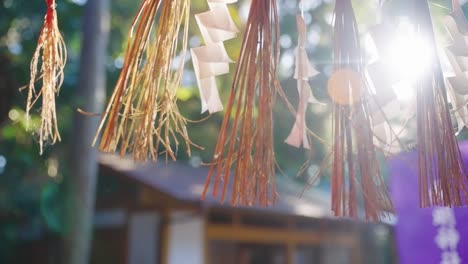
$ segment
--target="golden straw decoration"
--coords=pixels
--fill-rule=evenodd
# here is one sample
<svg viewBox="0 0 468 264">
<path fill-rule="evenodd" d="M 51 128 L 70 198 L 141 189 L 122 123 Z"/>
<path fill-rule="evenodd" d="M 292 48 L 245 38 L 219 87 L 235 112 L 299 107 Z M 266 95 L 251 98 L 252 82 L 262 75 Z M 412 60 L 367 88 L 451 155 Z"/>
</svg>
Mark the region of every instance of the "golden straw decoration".
<svg viewBox="0 0 468 264">
<path fill-rule="evenodd" d="M 105 152 L 119 152 L 122 156 L 130 152 L 135 160 L 144 161 L 150 158 L 154 160 L 162 153 L 174 160 L 181 139 L 186 145 L 189 156 L 191 142 L 188 136 L 186 125 L 187 120 L 180 114 L 177 104 L 177 91 L 179 87 L 184 66 L 187 42 L 190 5 L 190 0 L 144 0 L 135 19 L 129 34 L 127 49 L 122 70 L 100 125 L 94 144 L 97 140 L 97 136 L 102 133 L 99 149 Z"/>
<path fill-rule="evenodd" d="M 48 143 L 53 144 L 60 140 L 60 136 L 57 121 L 55 99 L 55 95 L 58 94 L 64 78 L 64 69 L 66 62 L 66 47 L 58 27 L 55 0 L 46 0 L 47 7 L 47 11 L 34 54 L 31 61 L 30 68 L 30 82 L 28 88 L 28 93 L 26 111 L 26 117 L 29 123 L 30 116 L 30 112 L 34 105 L 42 98 L 41 113 L 41 121 L 38 133 L 39 135 L 40 154 L 43 154 L 44 145 Z M 37 91 L 36 86 L 37 81 L 41 81 L 41 88 Z"/>
</svg>

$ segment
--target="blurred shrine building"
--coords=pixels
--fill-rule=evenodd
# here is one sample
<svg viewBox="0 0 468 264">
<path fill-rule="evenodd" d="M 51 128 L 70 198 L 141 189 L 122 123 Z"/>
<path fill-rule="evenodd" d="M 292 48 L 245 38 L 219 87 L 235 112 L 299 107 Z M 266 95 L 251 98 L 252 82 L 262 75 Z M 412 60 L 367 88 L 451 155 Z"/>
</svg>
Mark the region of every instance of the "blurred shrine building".
<svg viewBox="0 0 468 264">
<path fill-rule="evenodd" d="M 300 197 L 303 187 L 292 179 L 277 176 L 277 182 L 280 198 L 276 205 L 268 208 L 250 207 L 230 207 L 227 202 L 224 206 L 209 196 L 205 201 L 199 200 L 209 168 L 191 166 L 187 163 L 179 162 L 164 162 L 137 164 L 129 160 L 110 155 L 102 155 L 100 159 L 100 173 L 95 213 L 91 263 L 96 264 L 277 264 L 327 264 L 396 263 L 392 230 L 390 226 L 382 224 L 372 224 L 348 220 L 338 220 L 332 217 L 330 211 L 329 193 L 320 189 L 307 191 Z M 18 263 L 59 263 L 56 256 L 60 243 L 32 241 L 25 244 L 25 259 Z"/>
</svg>

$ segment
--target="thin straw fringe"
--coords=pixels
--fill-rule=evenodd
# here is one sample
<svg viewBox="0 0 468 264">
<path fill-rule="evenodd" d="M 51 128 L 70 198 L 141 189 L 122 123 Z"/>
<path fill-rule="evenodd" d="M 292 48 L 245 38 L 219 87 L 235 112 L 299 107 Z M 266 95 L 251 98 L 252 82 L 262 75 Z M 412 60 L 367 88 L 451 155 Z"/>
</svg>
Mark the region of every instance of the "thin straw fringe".
<svg viewBox="0 0 468 264">
<path fill-rule="evenodd" d="M 186 127 L 186 120 L 179 112 L 177 104 L 177 90 L 180 84 L 186 51 L 190 5 L 189 0 L 145 0 L 142 4 L 129 34 L 129 40 L 124 65 L 114 91 L 102 120 L 93 145 L 96 143 L 98 135 L 102 132 L 102 136 L 99 146 L 100 150 L 106 152 L 115 152 L 118 148 L 121 156 L 131 153 L 136 161 L 145 161 L 149 158 L 156 160 L 162 147 L 166 156 L 175 160 L 180 138 L 186 144 L 188 156 L 190 153 L 190 146 L 194 145 L 189 139 Z M 180 48 L 179 62 L 176 66 L 174 58 Z M 154 25 L 158 10 L 161 10 L 156 25 Z M 182 35 L 182 43 L 177 42 Z"/>
<path fill-rule="evenodd" d="M 31 109 L 42 96 L 41 119 L 41 124 L 39 130 L 39 136 L 40 154 L 42 155 L 45 143 L 55 144 L 57 140 L 61 141 L 57 123 L 55 100 L 55 94 L 58 94 L 64 78 L 64 69 L 66 62 L 66 47 L 58 28 L 55 6 L 55 0 L 46 0 L 47 7 L 47 11 L 38 41 L 37 46 L 30 64 L 30 81 L 28 89 L 28 93 L 26 111 L 26 117 L 29 127 L 30 113 Z M 42 78 L 42 88 L 37 92 L 35 85 Z M 40 70 L 40 74 L 38 74 L 38 69 L 39 61 L 41 61 Z"/>
<path fill-rule="evenodd" d="M 211 183 L 211 178 L 215 177 L 213 185 L 213 196 L 217 198 L 221 187 L 221 202 L 224 202 L 228 195 L 228 189 L 231 190 L 230 201 L 231 205 L 256 205 L 267 206 L 276 201 L 277 197 L 275 178 L 275 160 L 273 146 L 273 122 L 272 118 L 273 106 L 277 92 L 281 89 L 277 81 L 277 69 L 279 54 L 279 48 L 278 44 L 279 32 L 276 0 L 252 0 L 240 56 L 236 69 L 234 81 L 215 150 L 214 159 L 209 171 L 202 197 L 204 200 Z"/>
<path fill-rule="evenodd" d="M 336 1 L 334 28 L 334 51 L 335 73 L 344 70 L 354 72 L 360 81 L 360 87 L 338 87 L 342 93 L 351 96 L 359 95 L 359 99 L 353 98 L 348 105 L 335 101 L 333 109 L 333 134 L 334 144 L 332 150 L 332 173 L 331 177 L 332 185 L 332 210 L 336 216 L 358 217 L 358 201 L 363 200 L 365 212 L 365 216 L 367 220 L 377 221 L 382 213 L 393 212 L 393 206 L 380 171 L 373 142 L 370 117 L 368 107 L 368 88 L 363 78 L 359 39 L 357 25 L 350 0 Z M 358 88 L 362 91 L 347 91 L 354 88 Z"/>
<path fill-rule="evenodd" d="M 437 53 L 434 34 L 432 28 L 432 21 L 427 1 L 416 1 L 414 6 L 416 27 L 421 35 L 428 37 L 432 50 L 431 56 L 435 61 L 431 65 L 429 72 L 419 84 L 417 88 L 417 115 L 418 137 L 418 163 L 420 207 L 438 206 L 462 206 L 467 204 L 468 200 L 467 173 L 460 152 L 452 124 L 449 109 L 445 84 Z M 459 7 L 457 2 L 453 0 L 454 8 Z"/>
</svg>

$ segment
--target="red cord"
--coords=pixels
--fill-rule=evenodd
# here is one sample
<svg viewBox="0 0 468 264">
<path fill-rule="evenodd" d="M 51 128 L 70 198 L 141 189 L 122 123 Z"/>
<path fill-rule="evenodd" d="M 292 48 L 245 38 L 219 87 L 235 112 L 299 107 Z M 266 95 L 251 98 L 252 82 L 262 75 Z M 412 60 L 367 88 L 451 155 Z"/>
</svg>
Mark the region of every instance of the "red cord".
<svg viewBox="0 0 468 264">
<path fill-rule="evenodd" d="M 53 21 L 55 5 L 55 0 L 46 0 L 47 7 L 46 22 L 51 23 Z"/>
</svg>

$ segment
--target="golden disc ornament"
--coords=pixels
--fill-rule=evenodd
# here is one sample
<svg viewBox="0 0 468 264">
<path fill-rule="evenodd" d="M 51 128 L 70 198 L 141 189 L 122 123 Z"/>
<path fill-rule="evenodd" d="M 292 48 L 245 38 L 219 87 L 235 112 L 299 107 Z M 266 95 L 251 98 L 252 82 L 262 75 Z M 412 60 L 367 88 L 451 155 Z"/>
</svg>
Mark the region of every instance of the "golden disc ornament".
<svg viewBox="0 0 468 264">
<path fill-rule="evenodd" d="M 340 69 L 334 72 L 331 76 L 328 82 L 328 93 L 332 101 L 337 104 L 342 105 L 352 105 L 361 100 L 362 90 L 362 84 L 360 76 L 358 73 L 350 69 Z"/>
</svg>

